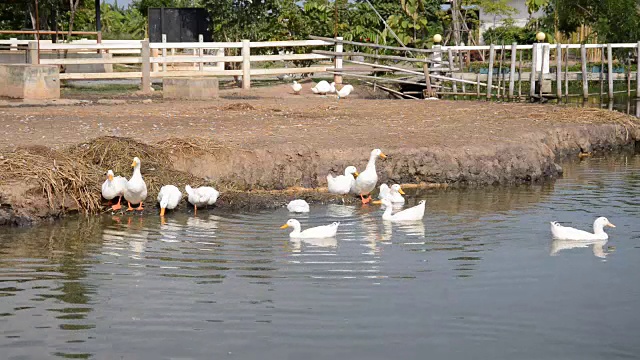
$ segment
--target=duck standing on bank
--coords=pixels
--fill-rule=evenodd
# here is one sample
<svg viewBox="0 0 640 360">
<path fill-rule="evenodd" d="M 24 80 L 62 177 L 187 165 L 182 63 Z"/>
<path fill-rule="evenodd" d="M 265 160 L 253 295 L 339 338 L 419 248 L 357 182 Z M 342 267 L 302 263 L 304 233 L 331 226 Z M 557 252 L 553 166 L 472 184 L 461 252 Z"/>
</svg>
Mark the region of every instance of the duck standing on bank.
<svg viewBox="0 0 640 360">
<path fill-rule="evenodd" d="M 359 174 L 355 181 L 355 193 L 360 196 L 363 204 L 367 204 L 371 201 L 371 197 L 370 193 L 375 189 L 378 179 L 375 163 L 377 158 L 379 157 L 383 159 L 387 156 L 379 149 L 375 149 L 371 151 L 370 157 L 365 170 Z M 363 197 L 368 194 L 367 198 Z"/>
<path fill-rule="evenodd" d="M 298 83 L 298 82 L 294 80 L 292 86 L 291 84 L 292 90 L 293 90 L 295 94 L 299 94 L 302 88 L 302 85 Z"/>
<path fill-rule="evenodd" d="M 599 217 L 594 222 L 593 227 L 594 233 L 589 232 L 570 227 L 566 227 L 561 225 L 556 221 L 551 222 L 551 231 L 554 238 L 560 240 L 607 240 L 608 236 L 604 230 L 604 226 L 615 228 L 615 226 L 605 217 Z"/>
<path fill-rule="evenodd" d="M 121 176 L 114 177 L 113 171 L 111 169 L 107 171 L 107 178 L 102 185 L 102 197 L 111 202 L 115 197 L 118 197 L 118 202 L 110 208 L 114 211 L 121 209 L 121 200 L 125 190 L 127 182 L 127 179 Z"/>
<path fill-rule="evenodd" d="M 344 175 L 340 175 L 334 178 L 330 173 L 327 176 L 328 191 L 333 194 L 337 194 L 342 195 L 348 194 L 355 186 L 355 180 L 358 175 L 357 169 L 353 166 L 349 166 L 345 168 Z"/>
<path fill-rule="evenodd" d="M 188 202 L 194 206 L 194 215 L 198 214 L 197 213 L 197 207 L 202 206 L 213 205 L 217 200 L 219 193 L 214 187 L 204 186 L 196 188 L 186 185 L 185 189 L 188 195 Z"/>
<path fill-rule="evenodd" d="M 157 200 L 160 205 L 160 217 L 164 216 L 166 208 L 171 210 L 176 208 L 182 198 L 182 194 L 176 186 L 172 185 L 164 185 L 160 190 L 158 194 Z"/>
<path fill-rule="evenodd" d="M 147 188 L 146 184 L 143 179 L 140 170 L 141 162 L 138 157 L 134 157 L 133 162 L 131 166 L 134 168 L 132 177 L 128 181 L 125 188 L 124 195 L 125 200 L 127 200 L 128 204 L 127 211 L 139 210 L 140 211 L 144 210 L 143 203 L 147 196 Z M 131 206 L 132 202 L 134 204 L 139 204 L 139 206 L 135 209 Z"/>
</svg>

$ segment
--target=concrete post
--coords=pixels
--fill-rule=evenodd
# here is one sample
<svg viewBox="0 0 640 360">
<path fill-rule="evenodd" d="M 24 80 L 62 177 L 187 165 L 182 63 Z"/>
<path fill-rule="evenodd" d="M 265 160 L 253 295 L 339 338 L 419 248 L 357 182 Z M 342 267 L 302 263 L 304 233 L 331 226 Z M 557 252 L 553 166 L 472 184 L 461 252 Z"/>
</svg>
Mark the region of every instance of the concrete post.
<svg viewBox="0 0 640 360">
<path fill-rule="evenodd" d="M 38 64 L 38 45 L 36 41 L 31 41 L 28 43 L 29 63 L 34 65 Z"/>
<path fill-rule="evenodd" d="M 343 40 L 343 38 L 341 37 L 336 37 L 335 52 L 338 53 L 342 53 L 343 51 L 343 43 L 341 42 L 337 42 Z M 342 56 L 336 56 L 335 59 L 335 64 L 334 66 L 337 72 L 341 71 L 337 69 L 342 69 L 343 60 Z M 334 74 L 334 82 L 337 84 L 342 84 L 342 75 L 338 74 Z"/>
<path fill-rule="evenodd" d="M 17 51 L 17 38 L 10 38 L 11 43 L 10 46 L 10 51 Z"/>
<path fill-rule="evenodd" d="M 166 45 L 167 39 L 166 34 L 162 34 L 162 41 L 163 45 L 162 52 L 162 56 L 164 59 L 162 65 L 162 71 L 165 72 L 167 71 L 167 65 L 166 61 L 167 53 Z"/>
<path fill-rule="evenodd" d="M 243 58 L 242 67 L 242 89 L 246 90 L 250 89 L 250 40 L 242 40 L 242 47 L 241 54 Z"/>
<path fill-rule="evenodd" d="M 150 61 L 150 50 L 149 41 L 150 40 L 146 39 L 141 42 L 142 48 L 141 46 L 142 68 L 141 67 L 142 75 L 142 92 L 145 94 L 151 94 L 151 79 L 150 74 L 151 70 Z"/>
</svg>

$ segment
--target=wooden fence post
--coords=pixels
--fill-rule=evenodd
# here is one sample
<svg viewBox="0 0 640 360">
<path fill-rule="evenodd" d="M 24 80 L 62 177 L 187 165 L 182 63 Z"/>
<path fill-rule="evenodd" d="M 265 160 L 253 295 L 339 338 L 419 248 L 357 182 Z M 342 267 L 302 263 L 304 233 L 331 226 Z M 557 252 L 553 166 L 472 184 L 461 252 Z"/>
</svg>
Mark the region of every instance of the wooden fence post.
<svg viewBox="0 0 640 360">
<path fill-rule="evenodd" d="M 509 78 L 509 83 L 508 98 L 512 100 L 514 96 L 515 74 L 516 59 L 517 53 L 517 47 L 516 49 L 517 43 L 513 42 L 511 46 L 511 60 Z"/>
<path fill-rule="evenodd" d="M 562 46 L 559 42 L 556 47 L 556 92 L 557 100 L 560 101 L 562 96 Z"/>
<path fill-rule="evenodd" d="M 28 44 L 29 60 L 30 64 L 34 64 L 32 65 L 38 64 L 38 45 L 36 41 L 30 41 Z"/>
<path fill-rule="evenodd" d="M 640 98 L 640 41 L 638 41 L 637 48 L 637 64 L 638 66 L 636 72 L 636 98 Z"/>
<path fill-rule="evenodd" d="M 246 90 L 250 89 L 250 40 L 242 40 L 242 47 L 241 54 L 243 58 L 242 67 L 242 72 L 243 76 L 242 83 L 242 89 Z"/>
<path fill-rule="evenodd" d="M 583 95 L 583 99 L 588 99 L 588 88 L 587 67 L 587 57 L 586 48 L 584 44 L 582 44 L 581 47 L 581 69 L 582 75 Z"/>
<path fill-rule="evenodd" d="M 453 53 L 450 47 L 447 51 L 449 70 L 451 74 L 451 77 L 453 80 L 454 76 L 454 62 Z M 452 81 L 452 91 L 454 94 L 454 100 L 457 100 L 457 96 L 455 95 L 457 92 L 457 85 L 456 80 Z"/>
<path fill-rule="evenodd" d="M 162 71 L 165 72 L 167 71 L 167 61 L 166 63 L 167 53 L 166 45 L 167 39 L 166 34 L 162 34 L 162 41 L 163 45 L 162 52 L 162 56 L 164 59 L 162 65 Z"/>
<path fill-rule="evenodd" d="M 336 70 L 337 74 L 334 74 L 334 82 L 337 84 L 342 84 L 342 76 L 340 72 L 342 68 L 343 60 L 342 56 L 335 56 L 334 66 Z M 335 50 L 336 53 L 342 53 L 343 51 L 343 43 L 338 41 L 344 40 L 343 39 L 343 37 L 336 37 Z"/>
<path fill-rule="evenodd" d="M 204 71 L 204 64 L 203 60 L 204 59 L 200 59 L 199 66 L 199 71 Z M 199 48 L 198 51 L 198 56 L 201 58 L 203 57 L 203 53 L 204 49 L 203 48 Z M 203 44 L 203 35 L 201 34 L 199 34 L 198 39 L 199 39 L 199 43 Z"/>
<path fill-rule="evenodd" d="M 17 39 L 18 38 L 10 38 L 11 43 L 10 46 L 10 51 L 16 51 L 18 50 Z"/>
<path fill-rule="evenodd" d="M 530 74 L 530 87 L 529 96 L 534 98 L 535 94 L 536 75 L 537 63 L 537 56 L 539 49 L 540 48 L 536 45 L 538 44 L 533 44 L 532 47 L 532 62 Z"/>
<path fill-rule="evenodd" d="M 429 65 L 430 64 L 426 63 L 423 65 L 423 69 L 425 77 L 426 91 L 426 96 L 424 97 L 431 97 L 433 96 L 433 92 L 431 84 L 429 69 Z"/>
<path fill-rule="evenodd" d="M 492 96 L 492 80 L 493 74 L 494 56 L 495 58 L 494 49 L 494 44 L 490 44 L 489 65 L 488 73 L 487 86 L 487 92 L 486 94 L 487 100 L 491 100 Z"/>
<path fill-rule="evenodd" d="M 607 51 L 608 73 L 607 77 L 608 83 L 608 95 L 609 99 L 613 99 L 613 63 L 612 52 L 612 48 L 611 43 L 607 44 Z"/>
<path fill-rule="evenodd" d="M 151 49 L 151 56 L 155 58 L 156 56 L 157 58 L 159 54 L 159 50 L 157 49 Z M 159 66 L 161 66 L 157 63 L 153 63 L 152 66 L 152 71 L 155 72 L 159 71 Z"/>
<path fill-rule="evenodd" d="M 141 69 L 142 73 L 142 92 L 145 94 L 151 94 L 151 79 L 150 74 L 151 70 L 150 61 L 150 52 L 149 39 L 144 39 L 141 43 L 141 49 L 142 65 Z"/>
</svg>

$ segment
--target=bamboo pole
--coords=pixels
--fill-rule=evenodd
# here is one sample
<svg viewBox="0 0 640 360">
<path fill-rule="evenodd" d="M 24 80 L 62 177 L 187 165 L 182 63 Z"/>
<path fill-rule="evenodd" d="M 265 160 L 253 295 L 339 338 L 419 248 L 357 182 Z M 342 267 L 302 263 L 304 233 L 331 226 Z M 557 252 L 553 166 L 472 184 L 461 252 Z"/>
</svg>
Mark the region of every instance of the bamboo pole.
<svg viewBox="0 0 640 360">
<path fill-rule="evenodd" d="M 628 61 L 627 72 L 626 70 L 627 76 L 626 75 L 627 80 L 627 103 L 629 103 L 629 100 L 631 96 L 631 77 L 630 60 Z M 629 112 L 628 110 L 627 113 Z"/>
<path fill-rule="evenodd" d="M 495 58 L 494 49 L 494 44 L 490 44 L 489 57 L 489 67 L 488 71 L 487 88 L 486 96 L 487 100 L 491 100 L 492 96 L 492 82 L 493 74 L 494 56 Z"/>
<path fill-rule="evenodd" d="M 242 47 L 241 54 L 243 59 L 242 66 L 242 89 L 246 90 L 250 90 L 250 40 L 242 40 Z"/>
<path fill-rule="evenodd" d="M 530 89 L 529 93 L 530 97 L 534 97 L 535 93 L 536 73 L 537 61 L 538 44 L 533 44 L 532 49 L 532 62 L 530 74 Z"/>
<path fill-rule="evenodd" d="M 167 50 L 165 46 L 163 44 L 167 42 L 167 38 L 166 34 L 162 34 L 162 41 L 163 45 L 162 52 L 162 57 L 166 59 L 167 55 Z M 162 67 L 162 71 L 165 72 L 167 71 L 167 63 L 164 61 L 163 60 Z"/>
<path fill-rule="evenodd" d="M 586 48 L 584 44 L 582 44 L 581 47 L 581 67 L 582 77 L 583 95 L 583 99 L 587 100 L 589 95 L 588 92 L 587 66 L 586 49 Z"/>
<path fill-rule="evenodd" d="M 515 67 L 516 63 L 517 49 L 516 50 L 517 43 L 513 42 L 511 46 L 511 59 L 509 77 L 509 85 L 508 98 L 511 99 L 514 97 Z"/>
<path fill-rule="evenodd" d="M 377 87 L 392 94 L 401 97 L 399 98 L 406 97 L 416 100 L 420 100 L 419 99 L 413 96 L 406 94 L 404 94 L 400 92 L 386 87 L 378 84 Z M 370 84 L 368 85 L 373 85 L 373 83 L 366 81 L 365 83 Z"/>
<path fill-rule="evenodd" d="M 141 81 L 142 89 L 141 89 L 144 94 L 151 94 L 151 79 L 150 72 L 151 74 L 150 52 L 149 41 L 150 40 L 146 39 L 141 42 L 141 54 L 142 60 L 141 73 L 142 77 Z"/>
<path fill-rule="evenodd" d="M 480 75 L 478 72 L 477 76 L 476 91 L 477 100 L 478 98 L 479 100 L 481 95 L 480 92 Z"/>
<path fill-rule="evenodd" d="M 608 95 L 610 100 L 613 99 L 613 65 L 612 48 L 611 43 L 607 44 L 607 54 L 608 70 L 607 68 L 608 73 L 607 77 L 608 83 Z"/>
<path fill-rule="evenodd" d="M 561 100 L 562 94 L 562 46 L 559 42 L 556 46 L 556 94 L 558 102 L 562 101 Z"/>
<path fill-rule="evenodd" d="M 399 56 L 383 55 L 378 55 L 366 53 L 356 52 L 345 52 L 339 53 L 330 51 L 320 50 L 312 50 L 312 53 L 317 54 L 329 56 L 341 56 L 345 57 L 350 56 L 360 56 L 372 58 L 382 60 L 390 60 L 411 62 L 420 63 L 440 63 L 440 61 L 436 61 L 431 59 L 422 58 L 424 59 L 411 58 Z"/>
</svg>

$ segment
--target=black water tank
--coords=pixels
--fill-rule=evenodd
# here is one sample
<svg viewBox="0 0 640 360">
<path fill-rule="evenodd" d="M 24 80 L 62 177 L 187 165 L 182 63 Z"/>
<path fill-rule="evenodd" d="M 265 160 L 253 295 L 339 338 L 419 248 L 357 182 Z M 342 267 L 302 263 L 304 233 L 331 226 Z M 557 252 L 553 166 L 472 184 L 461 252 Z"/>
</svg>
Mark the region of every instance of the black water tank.
<svg viewBox="0 0 640 360">
<path fill-rule="evenodd" d="M 204 8 L 148 8 L 149 32 L 149 36 L 150 42 L 162 42 L 162 34 L 166 34 L 167 38 L 167 42 L 198 42 L 198 36 L 203 34 L 204 42 L 212 42 L 209 30 L 209 20 L 207 12 Z"/>
</svg>

